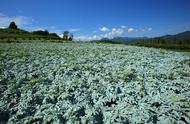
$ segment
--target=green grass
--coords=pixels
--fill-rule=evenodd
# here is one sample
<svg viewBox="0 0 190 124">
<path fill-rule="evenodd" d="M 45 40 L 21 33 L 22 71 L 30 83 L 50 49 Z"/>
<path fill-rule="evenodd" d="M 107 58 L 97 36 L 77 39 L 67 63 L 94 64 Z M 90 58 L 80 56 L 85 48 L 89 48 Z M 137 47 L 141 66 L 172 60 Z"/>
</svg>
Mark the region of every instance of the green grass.
<svg viewBox="0 0 190 124">
<path fill-rule="evenodd" d="M 138 41 L 123 42 L 107 41 L 99 41 L 96 43 L 101 43 L 105 44 L 103 43 L 116 44 L 122 44 L 134 46 L 147 47 L 159 48 L 171 50 L 182 52 L 189 52 L 190 50 L 190 41 L 186 40 L 184 41 L 182 40 L 178 42 L 179 41 L 175 42 L 177 41 L 169 41 L 161 39 L 162 40 L 158 42 L 158 40 L 156 39 L 150 39 L 152 40 Z"/>
<path fill-rule="evenodd" d="M 174 43 L 176 44 L 172 43 L 157 43 L 153 41 L 149 42 L 151 41 L 141 41 L 137 42 L 130 42 L 125 44 L 129 45 L 142 46 L 147 47 L 160 48 L 174 50 L 181 51 L 185 52 L 183 51 L 190 51 L 190 43 L 188 44 L 180 44 Z"/>
<path fill-rule="evenodd" d="M 0 29 L 0 42 L 2 43 L 6 42 L 5 43 L 17 42 L 38 41 L 38 42 L 41 41 L 52 41 L 63 42 L 63 41 L 60 37 L 56 36 L 52 36 L 51 34 L 47 35 L 42 35 L 34 34 L 30 32 L 24 31 L 26 30 L 17 29 L 19 30 L 11 29 L 6 28 L 8 29 Z"/>
</svg>

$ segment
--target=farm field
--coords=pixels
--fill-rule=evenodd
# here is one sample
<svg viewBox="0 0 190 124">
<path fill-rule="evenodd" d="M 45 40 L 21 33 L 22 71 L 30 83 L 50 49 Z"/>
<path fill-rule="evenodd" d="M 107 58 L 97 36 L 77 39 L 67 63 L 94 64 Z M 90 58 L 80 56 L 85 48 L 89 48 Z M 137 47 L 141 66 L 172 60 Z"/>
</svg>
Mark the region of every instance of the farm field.
<svg viewBox="0 0 190 124">
<path fill-rule="evenodd" d="M 12 124 L 17 123 L 21 124 L 34 123 L 40 123 L 85 124 L 120 124 L 137 123 L 141 124 L 146 123 L 171 124 L 175 123 L 186 124 L 190 123 L 190 53 L 186 52 L 177 52 L 160 49 L 121 45 L 123 44 L 107 44 L 85 43 L 0 43 L 0 123 L 5 123 Z"/>
</svg>

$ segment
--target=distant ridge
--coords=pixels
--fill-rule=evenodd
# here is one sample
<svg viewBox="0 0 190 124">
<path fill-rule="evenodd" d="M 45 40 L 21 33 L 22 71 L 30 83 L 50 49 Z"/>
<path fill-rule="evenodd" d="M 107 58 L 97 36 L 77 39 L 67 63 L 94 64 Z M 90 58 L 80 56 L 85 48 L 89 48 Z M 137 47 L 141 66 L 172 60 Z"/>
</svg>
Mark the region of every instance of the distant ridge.
<svg viewBox="0 0 190 124">
<path fill-rule="evenodd" d="M 26 31 L 22 29 L 18 28 L 15 22 L 11 22 L 9 26 L 10 27 L 4 28 L 0 28 L 0 41 L 1 43 L 6 42 L 4 43 L 13 42 L 23 42 L 28 41 L 26 42 L 31 41 L 54 41 L 59 42 L 68 41 L 72 41 L 73 39 L 73 35 L 68 31 L 64 31 L 63 36 L 64 37 L 61 37 L 55 33 L 49 33 L 48 30 L 41 30 L 31 31 L 33 32 Z"/>
<path fill-rule="evenodd" d="M 0 29 L 0 42 L 5 42 L 3 41 L 7 42 L 12 41 L 10 42 L 19 41 L 23 41 L 38 40 L 61 40 L 61 38 L 55 33 L 50 33 L 46 31 L 40 31 L 30 32 L 20 29 L 14 29 L 7 28 L 3 29 Z"/>
<path fill-rule="evenodd" d="M 175 40 L 173 41 L 178 40 L 190 40 L 190 31 L 184 31 L 186 32 L 182 32 L 174 35 L 166 35 L 158 37 L 155 37 L 155 38 L 159 38 L 167 40 Z M 111 39 L 106 38 L 102 38 L 101 41 L 109 41 L 120 42 L 135 41 L 142 41 L 150 39 L 154 39 L 154 38 L 142 37 L 115 37 Z"/>
<path fill-rule="evenodd" d="M 186 32 L 182 32 L 174 35 L 166 35 L 159 38 L 162 38 L 168 40 L 182 40 L 183 39 L 190 40 L 190 31 L 184 31 Z"/>
<path fill-rule="evenodd" d="M 96 42 L 99 43 L 105 43 L 118 44 L 122 44 L 138 46 L 150 47 L 159 48 L 170 49 L 184 51 L 190 51 L 190 31 L 186 31 L 173 35 L 166 35 L 158 37 L 151 38 L 143 37 L 132 38 L 122 37 L 118 37 L 111 39 L 101 39 L 103 40 Z"/>
<path fill-rule="evenodd" d="M 105 38 L 100 39 L 105 41 L 108 40 L 119 42 L 123 42 L 134 41 L 138 41 L 136 40 L 140 41 L 150 39 L 147 37 L 115 37 L 111 39 Z"/>
</svg>

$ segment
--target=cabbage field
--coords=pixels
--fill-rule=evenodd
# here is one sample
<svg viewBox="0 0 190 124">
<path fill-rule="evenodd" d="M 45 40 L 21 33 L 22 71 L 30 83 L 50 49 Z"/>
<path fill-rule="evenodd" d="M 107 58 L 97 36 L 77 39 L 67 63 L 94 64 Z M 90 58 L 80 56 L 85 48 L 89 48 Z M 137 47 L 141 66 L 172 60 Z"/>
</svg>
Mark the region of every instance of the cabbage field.
<svg viewBox="0 0 190 124">
<path fill-rule="evenodd" d="M 131 123 L 142 124 L 146 123 L 155 124 L 186 124 L 190 123 L 190 53 L 184 52 L 177 52 L 160 49 L 111 44 L 81 43 L 4 43 L 0 45 L 0 124 L 8 123 L 9 124 L 29 124 L 33 123 L 38 124 L 45 123 L 60 124 L 127 124 Z"/>
</svg>

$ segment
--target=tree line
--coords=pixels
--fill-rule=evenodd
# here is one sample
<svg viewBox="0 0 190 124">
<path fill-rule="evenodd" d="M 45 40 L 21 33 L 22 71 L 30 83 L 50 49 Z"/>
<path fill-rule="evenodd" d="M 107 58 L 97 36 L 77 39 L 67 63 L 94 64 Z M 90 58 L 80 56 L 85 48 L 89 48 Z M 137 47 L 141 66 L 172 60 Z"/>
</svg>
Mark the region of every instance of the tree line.
<svg viewBox="0 0 190 124">
<path fill-rule="evenodd" d="M 59 36 L 55 33 L 49 33 L 48 30 L 42 31 L 44 30 L 39 30 L 31 32 L 31 34 L 43 36 L 46 37 L 44 36 L 49 36 L 53 38 L 58 38 Z M 67 41 L 73 41 L 73 34 L 68 31 L 64 31 L 63 33 L 63 37 L 61 37 L 62 40 Z M 15 22 L 11 22 L 9 26 L 8 25 L 8 29 L 15 30 L 20 30 L 16 24 Z"/>
</svg>

